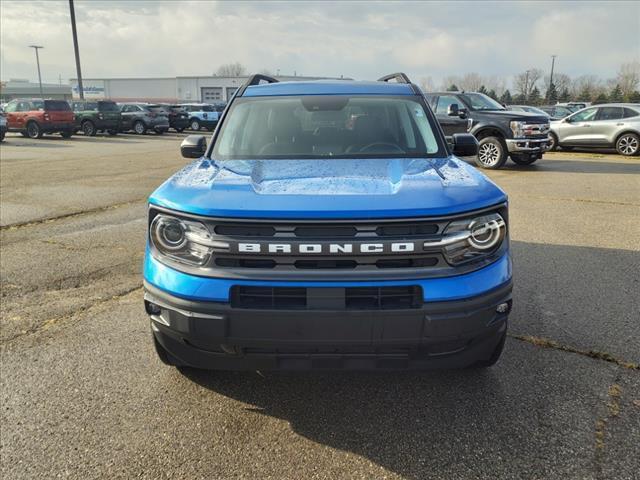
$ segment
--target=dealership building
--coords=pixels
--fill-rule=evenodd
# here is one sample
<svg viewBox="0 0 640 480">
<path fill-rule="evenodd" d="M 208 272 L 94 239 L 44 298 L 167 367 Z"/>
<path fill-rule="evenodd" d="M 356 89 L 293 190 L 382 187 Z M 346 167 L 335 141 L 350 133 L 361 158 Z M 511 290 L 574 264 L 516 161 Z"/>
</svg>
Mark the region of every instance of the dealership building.
<svg viewBox="0 0 640 480">
<path fill-rule="evenodd" d="M 15 98 L 40 98 L 40 84 L 31 82 L 25 79 L 11 79 L 9 80 L 0 82 L 0 101 L 7 102 Z M 69 85 L 52 84 L 48 83 L 42 83 L 42 93 L 44 98 L 66 100 L 72 99 L 72 91 Z"/>
<path fill-rule="evenodd" d="M 181 77 L 159 78 L 83 78 L 84 97 L 93 99 L 108 98 L 119 102 L 132 101 L 172 103 L 198 102 L 207 103 L 216 103 L 227 102 L 232 96 L 237 88 L 247 80 L 247 76 L 230 77 L 214 76 L 179 76 Z M 280 81 L 298 81 L 307 80 L 326 79 L 329 77 L 289 76 L 275 76 Z M 79 92 L 77 79 L 71 79 L 70 83 L 74 98 L 79 98 Z"/>
</svg>

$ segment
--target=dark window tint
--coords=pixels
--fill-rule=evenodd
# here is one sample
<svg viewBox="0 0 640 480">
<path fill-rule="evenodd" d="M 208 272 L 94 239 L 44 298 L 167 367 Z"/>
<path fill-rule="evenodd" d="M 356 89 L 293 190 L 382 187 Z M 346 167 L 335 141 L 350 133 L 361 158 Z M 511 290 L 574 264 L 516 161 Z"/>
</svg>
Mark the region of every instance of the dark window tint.
<svg viewBox="0 0 640 480">
<path fill-rule="evenodd" d="M 102 101 L 98 102 L 98 110 L 102 112 L 115 112 L 119 111 L 119 109 L 116 103 L 114 102 L 105 101 Z"/>
<path fill-rule="evenodd" d="M 640 111 L 637 111 L 630 108 L 624 108 L 624 114 L 623 118 L 629 118 L 636 117 L 640 115 Z"/>
<path fill-rule="evenodd" d="M 166 114 L 166 111 L 164 107 L 158 106 L 147 106 L 149 107 L 145 107 L 145 110 L 149 111 L 149 112 L 161 114 Z"/>
<path fill-rule="evenodd" d="M 623 109 L 620 107 L 601 107 L 598 109 L 598 113 L 595 120 L 615 120 L 623 118 Z"/>
<path fill-rule="evenodd" d="M 438 98 L 437 106 L 436 110 L 438 114 L 446 114 L 449 106 L 455 104 L 457 104 L 459 108 L 466 108 L 456 96 L 448 95 L 443 95 Z"/>
<path fill-rule="evenodd" d="M 72 111 L 69 105 L 66 101 L 60 100 L 44 100 L 44 106 L 45 110 L 52 111 Z"/>
</svg>

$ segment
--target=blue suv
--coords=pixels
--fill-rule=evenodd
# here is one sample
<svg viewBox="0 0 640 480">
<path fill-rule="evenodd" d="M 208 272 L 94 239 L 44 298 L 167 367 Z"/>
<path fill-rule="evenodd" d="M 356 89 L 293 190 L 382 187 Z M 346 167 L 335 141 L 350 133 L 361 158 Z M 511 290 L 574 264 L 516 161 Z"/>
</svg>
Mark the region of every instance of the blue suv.
<svg viewBox="0 0 640 480">
<path fill-rule="evenodd" d="M 166 181 L 149 197 L 148 234 L 144 266 L 145 308 L 148 313 L 156 351 L 164 364 L 225 370 L 368 369 L 406 369 L 484 367 L 494 364 L 502 353 L 511 305 L 512 276 L 506 194 L 479 171 L 455 157 L 477 154 L 477 140 L 466 132 L 445 137 L 421 91 L 403 74 L 392 74 L 373 82 L 347 81 L 305 81 L 280 83 L 269 77 L 254 74 L 234 95 L 208 145 L 204 136 L 189 135 L 180 146 L 183 156 L 196 159 Z"/>
</svg>

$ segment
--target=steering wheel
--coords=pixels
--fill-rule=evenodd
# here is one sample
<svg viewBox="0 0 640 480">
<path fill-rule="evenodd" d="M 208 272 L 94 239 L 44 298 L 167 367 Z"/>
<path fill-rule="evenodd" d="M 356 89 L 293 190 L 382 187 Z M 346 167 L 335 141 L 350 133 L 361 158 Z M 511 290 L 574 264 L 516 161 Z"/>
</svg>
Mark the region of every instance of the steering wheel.
<svg viewBox="0 0 640 480">
<path fill-rule="evenodd" d="M 390 146 L 391 150 L 383 150 L 382 153 L 406 153 L 397 145 L 392 143 L 384 142 L 375 142 L 362 147 L 359 151 L 363 153 L 372 150 L 376 150 L 382 147 L 386 148 Z"/>
</svg>

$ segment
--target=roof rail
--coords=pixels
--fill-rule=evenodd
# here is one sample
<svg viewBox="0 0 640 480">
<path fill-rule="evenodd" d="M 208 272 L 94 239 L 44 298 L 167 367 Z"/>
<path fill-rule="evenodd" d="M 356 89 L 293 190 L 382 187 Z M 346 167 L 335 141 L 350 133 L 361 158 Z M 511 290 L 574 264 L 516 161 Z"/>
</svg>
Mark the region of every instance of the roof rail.
<svg viewBox="0 0 640 480">
<path fill-rule="evenodd" d="M 260 74 L 254 74 L 249 77 L 245 83 L 241 86 L 237 96 L 241 96 L 249 85 L 250 86 L 258 85 L 263 81 L 267 83 L 278 83 L 279 81 L 272 77 L 266 75 Z"/>
<path fill-rule="evenodd" d="M 393 74 L 386 75 L 378 79 L 377 81 L 388 82 L 391 80 L 395 79 L 398 83 L 410 84 L 412 83 L 408 76 L 405 73 L 399 72 L 395 73 L 391 73 Z"/>
</svg>

